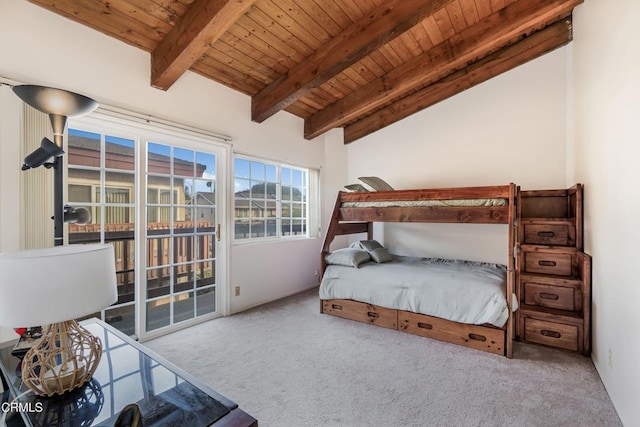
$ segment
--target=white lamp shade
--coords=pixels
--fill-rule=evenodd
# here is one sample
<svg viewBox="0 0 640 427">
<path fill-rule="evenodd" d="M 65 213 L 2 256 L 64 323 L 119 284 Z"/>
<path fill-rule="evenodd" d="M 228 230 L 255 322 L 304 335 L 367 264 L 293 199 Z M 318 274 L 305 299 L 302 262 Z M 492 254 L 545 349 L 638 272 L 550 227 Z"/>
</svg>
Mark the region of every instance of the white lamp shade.
<svg viewBox="0 0 640 427">
<path fill-rule="evenodd" d="M 88 245 L 68 245 L 42 249 L 20 251 L 0 254 L 0 325 L 14 328 L 50 324 L 75 319 L 96 312 L 113 304 L 117 299 L 117 291 L 114 252 L 113 246 L 109 244 L 92 244 Z"/>
</svg>

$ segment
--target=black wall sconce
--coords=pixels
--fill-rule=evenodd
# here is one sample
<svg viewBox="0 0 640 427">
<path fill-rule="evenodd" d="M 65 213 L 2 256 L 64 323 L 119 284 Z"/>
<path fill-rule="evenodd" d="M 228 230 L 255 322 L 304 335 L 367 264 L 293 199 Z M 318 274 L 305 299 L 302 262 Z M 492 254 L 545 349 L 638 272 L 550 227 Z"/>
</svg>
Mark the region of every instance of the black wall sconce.
<svg viewBox="0 0 640 427">
<path fill-rule="evenodd" d="M 43 166 L 54 169 L 54 244 L 58 246 L 63 244 L 63 222 L 87 223 L 90 221 L 90 212 L 85 208 L 74 208 L 63 205 L 63 137 L 67 118 L 84 115 L 93 111 L 98 107 L 98 103 L 92 99 L 79 94 L 60 89 L 33 85 L 23 85 L 13 87 L 13 92 L 26 103 L 38 110 L 49 115 L 53 130 L 54 142 L 44 137 L 40 147 L 25 157 L 22 171 Z"/>
</svg>

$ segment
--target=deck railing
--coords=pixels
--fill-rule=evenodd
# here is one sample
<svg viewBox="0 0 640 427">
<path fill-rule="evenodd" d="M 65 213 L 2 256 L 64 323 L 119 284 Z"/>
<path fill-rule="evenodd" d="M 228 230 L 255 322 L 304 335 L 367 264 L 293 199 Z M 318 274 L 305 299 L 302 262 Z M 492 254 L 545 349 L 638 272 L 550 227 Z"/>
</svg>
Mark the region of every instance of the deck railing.
<svg viewBox="0 0 640 427">
<path fill-rule="evenodd" d="M 174 292 L 191 289 L 195 274 L 198 286 L 215 283 L 213 263 L 210 259 L 215 257 L 214 235 L 215 227 L 207 221 L 175 221 L 173 225 L 173 263 L 171 259 L 170 231 L 171 223 L 167 222 L 149 224 L 146 255 L 147 276 L 147 299 L 170 294 L 171 268 L 174 268 Z M 114 246 L 118 294 L 117 304 L 133 301 L 135 293 L 135 262 L 134 223 L 106 223 L 104 227 L 104 242 L 113 244 Z M 69 244 L 97 243 L 101 241 L 101 224 L 90 224 L 82 226 L 75 224 L 69 224 Z M 193 264 L 192 260 L 210 260 Z"/>
</svg>

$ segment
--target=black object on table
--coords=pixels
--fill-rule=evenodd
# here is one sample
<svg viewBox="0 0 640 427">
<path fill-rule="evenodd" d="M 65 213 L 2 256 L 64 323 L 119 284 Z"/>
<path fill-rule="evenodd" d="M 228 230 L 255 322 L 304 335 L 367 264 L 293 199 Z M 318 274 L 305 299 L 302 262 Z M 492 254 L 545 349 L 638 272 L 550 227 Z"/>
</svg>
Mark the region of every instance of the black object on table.
<svg viewBox="0 0 640 427">
<path fill-rule="evenodd" d="M 20 359 L 11 354 L 11 347 L 0 350 L 0 372 L 7 382 L 10 398 L 20 405 L 13 405 L 27 426 L 113 426 L 121 411 L 127 404 L 136 403 L 140 409 L 144 427 L 159 426 L 258 426 L 257 420 L 239 409 L 236 404 L 109 325 L 97 319 L 91 319 L 80 323 L 88 330 L 103 341 L 103 354 L 92 380 L 80 388 L 60 396 L 46 397 L 37 396 L 21 382 Z"/>
</svg>

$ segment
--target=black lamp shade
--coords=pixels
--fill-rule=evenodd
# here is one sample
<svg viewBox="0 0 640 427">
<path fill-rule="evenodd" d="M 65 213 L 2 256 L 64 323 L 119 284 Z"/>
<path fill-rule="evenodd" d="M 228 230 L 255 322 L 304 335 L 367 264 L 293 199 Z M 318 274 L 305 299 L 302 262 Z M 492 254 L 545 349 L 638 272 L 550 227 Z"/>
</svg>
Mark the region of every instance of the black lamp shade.
<svg viewBox="0 0 640 427">
<path fill-rule="evenodd" d="M 64 222 L 74 223 L 80 225 L 85 225 L 91 222 L 91 212 L 87 208 L 83 207 L 78 207 L 64 206 Z"/>
<path fill-rule="evenodd" d="M 52 157 L 58 157 L 63 155 L 64 151 L 49 139 L 45 137 L 41 142 L 41 146 L 30 154 L 24 159 L 24 163 L 22 167 L 23 170 L 39 167 Z"/>
<path fill-rule="evenodd" d="M 96 101 L 83 95 L 60 89 L 53 88 L 34 85 L 23 85 L 13 87 L 13 91 L 25 102 L 31 106 L 47 114 L 62 115 L 60 116 L 72 117 L 86 114 L 96 109 L 98 105 Z"/>
</svg>

